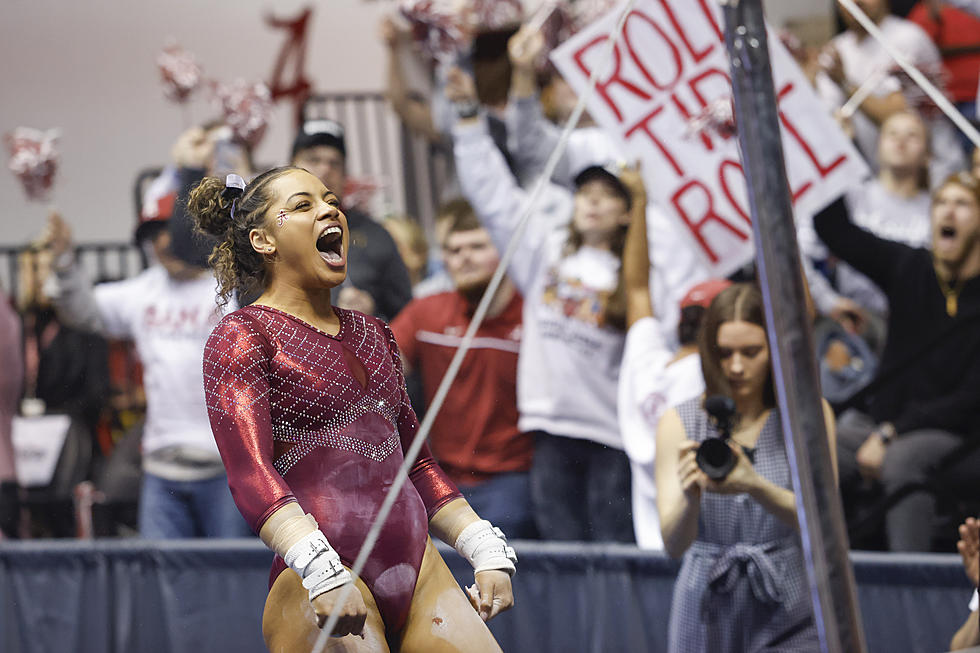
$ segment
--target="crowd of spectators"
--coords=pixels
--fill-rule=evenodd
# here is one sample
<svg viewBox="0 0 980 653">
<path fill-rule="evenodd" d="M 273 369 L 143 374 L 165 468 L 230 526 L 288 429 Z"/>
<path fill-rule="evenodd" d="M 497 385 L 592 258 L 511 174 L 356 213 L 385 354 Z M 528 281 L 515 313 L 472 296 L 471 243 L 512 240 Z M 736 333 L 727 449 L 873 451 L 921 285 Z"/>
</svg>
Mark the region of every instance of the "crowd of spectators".
<svg viewBox="0 0 980 653">
<path fill-rule="evenodd" d="M 654 474 L 656 427 L 664 411 L 704 392 L 696 343 L 701 316 L 728 280 L 713 279 L 664 212 L 647 199 L 639 171 L 623 166 L 620 147 L 585 114 L 532 210 L 532 218 L 429 436 L 432 451 L 478 512 L 514 537 L 632 542 L 662 550 Z M 843 30 L 813 56 L 799 57 L 818 94 L 869 162 L 873 175 L 815 216 L 798 219 L 804 271 L 816 307 L 816 344 L 825 395 L 837 411 L 841 489 L 854 547 L 909 551 L 949 550 L 951 527 L 979 510 L 980 482 L 969 466 L 978 456 L 980 357 L 980 153 L 893 63 L 883 48 L 842 8 Z M 206 258 L 211 244 L 192 232 L 182 201 L 205 174 L 255 174 L 245 150 L 231 169 L 215 155 L 229 130 L 213 122 L 179 136 L 169 164 L 148 189 L 134 238 L 150 265 L 133 278 L 93 285 L 75 258 L 69 216 L 52 215 L 47 230 L 20 255 L 18 284 L 0 304 L 0 345 L 7 370 L 0 382 L 0 531 L 6 538 L 91 534 L 78 515 L 80 486 L 93 480 L 99 504 L 127 474 L 140 480 L 122 501 L 139 502 L 138 518 L 120 519 L 95 530 L 102 535 L 138 533 L 146 537 L 238 536 L 248 533 L 233 506 L 204 410 L 200 358 L 206 338 L 220 315 Z M 428 235 L 410 215 L 373 216 L 348 206 L 351 241 L 349 276 L 334 301 L 389 321 L 400 346 L 420 415 L 433 396 L 541 174 L 576 97 L 556 73 L 540 70 L 545 37 L 526 26 L 479 35 L 467 62 L 438 61 L 427 89 L 414 89 L 403 68 L 414 53 L 409 32 L 391 17 L 380 28 L 388 56 L 387 98 L 404 123 L 452 160 L 455 172 Z M 969 3 L 918 2 L 905 19 L 889 11 L 887 0 L 856 0 L 892 43 L 931 79 L 943 84 L 958 110 L 975 123 L 980 60 L 980 21 Z M 303 120 L 285 160 L 310 171 L 343 198 L 348 140 L 343 125 L 328 119 Z M 40 428 L 40 418 L 65 414 L 50 477 L 38 488 L 17 486 L 10 430 Z M 134 427 L 119 420 L 118 384 L 133 380 L 116 369 L 130 340 L 141 366 L 146 420 Z M 861 86 L 871 90 L 852 116 L 837 111 Z M 638 215 L 643 227 L 627 239 L 627 227 Z M 251 301 L 247 293 L 233 299 L 226 312 Z"/>
<path fill-rule="evenodd" d="M 626 165 L 618 144 L 584 114 L 531 210 L 531 220 L 429 434 L 431 450 L 477 512 L 515 538 L 633 542 L 645 549 L 664 550 L 657 494 L 657 430 L 664 413 L 706 392 L 698 343 L 702 317 L 731 280 L 713 278 L 664 211 L 647 199 L 640 171 Z M 813 299 L 815 339 L 824 395 L 835 409 L 840 489 L 853 547 L 903 551 L 951 550 L 956 525 L 980 511 L 980 400 L 980 151 L 893 65 L 886 51 L 842 8 L 842 31 L 828 43 L 798 57 L 818 93 L 874 172 L 815 216 L 797 216 L 803 270 Z M 231 141 L 228 128 L 216 121 L 179 135 L 169 164 L 147 188 L 133 238 L 148 266 L 133 278 L 93 284 L 75 256 L 69 216 L 52 215 L 45 231 L 19 255 L 17 285 L 0 300 L 0 538 L 132 535 L 154 538 L 247 536 L 250 531 L 234 507 L 207 418 L 201 360 L 205 341 L 221 315 L 255 299 L 244 292 L 219 309 L 207 260 L 212 242 L 193 232 L 184 204 L 191 188 L 207 174 L 256 174 L 244 145 L 230 163 L 216 153 Z M 539 31 L 518 26 L 476 37 L 469 61 L 434 65 L 430 90 L 414 89 L 402 68 L 413 53 L 410 34 L 393 18 L 385 18 L 380 31 L 388 53 L 387 97 L 404 124 L 452 161 L 453 174 L 429 234 L 412 215 L 373 216 L 346 206 L 351 235 L 348 278 L 333 301 L 389 321 L 401 350 L 412 397 L 420 416 L 434 396 L 552 152 L 576 98 L 558 74 L 540 69 L 546 41 Z M 976 125 L 980 62 L 980 19 L 971 3 L 918 2 L 905 19 L 890 12 L 887 0 L 856 0 L 892 43 L 930 78 L 944 85 L 955 106 Z M 342 124 L 329 119 L 307 119 L 299 127 L 286 160 L 313 173 L 342 199 L 347 179 L 347 137 Z M 49 461 L 41 478 L 17 482 L 13 431 L 49 443 L 27 453 Z M 971 517 L 960 530 L 959 549 L 976 584 L 976 523 Z M 861 86 L 870 91 L 851 116 L 838 111 Z M 953 644 L 977 641 L 968 621 Z"/>
</svg>

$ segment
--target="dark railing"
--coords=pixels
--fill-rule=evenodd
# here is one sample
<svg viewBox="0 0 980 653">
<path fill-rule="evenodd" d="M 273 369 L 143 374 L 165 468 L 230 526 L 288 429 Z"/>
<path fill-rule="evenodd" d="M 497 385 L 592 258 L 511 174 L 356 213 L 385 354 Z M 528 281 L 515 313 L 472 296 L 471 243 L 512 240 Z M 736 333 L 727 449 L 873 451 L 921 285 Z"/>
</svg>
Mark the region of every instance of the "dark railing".
<svg viewBox="0 0 980 653">
<path fill-rule="evenodd" d="M 140 251 L 131 243 L 117 243 L 86 243 L 78 245 L 75 250 L 77 259 L 94 281 L 99 282 L 123 279 L 135 275 L 147 266 Z M 0 246 L 0 287 L 6 290 L 13 300 L 19 299 L 21 291 L 21 271 L 23 265 L 29 264 L 25 257 L 33 248 L 32 244 L 17 246 Z"/>
</svg>

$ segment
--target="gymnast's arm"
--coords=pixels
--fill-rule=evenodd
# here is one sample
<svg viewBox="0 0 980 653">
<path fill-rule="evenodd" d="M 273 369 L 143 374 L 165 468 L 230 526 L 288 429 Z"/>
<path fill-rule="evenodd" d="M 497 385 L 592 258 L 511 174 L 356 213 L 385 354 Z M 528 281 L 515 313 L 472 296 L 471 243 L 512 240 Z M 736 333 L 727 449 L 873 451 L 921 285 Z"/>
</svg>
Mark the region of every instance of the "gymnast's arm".
<svg viewBox="0 0 980 653">
<path fill-rule="evenodd" d="M 263 542 L 284 559 L 304 580 L 320 626 L 337 610 L 342 615 L 332 634 L 361 633 L 366 616 L 366 607 L 359 591 L 351 591 L 342 605 L 337 602 L 343 586 L 352 582 L 349 572 L 342 567 L 339 556 L 330 546 L 312 516 L 305 514 L 285 481 L 273 465 L 273 445 L 269 390 L 270 362 L 274 354 L 271 342 L 255 321 L 241 314 L 231 314 L 221 321 L 209 338 L 205 351 L 203 367 L 206 399 L 212 430 L 228 475 L 229 486 L 237 506 L 252 529 L 258 533 Z"/>
<path fill-rule="evenodd" d="M 485 622 L 514 604 L 510 577 L 515 571 L 516 556 L 501 535 L 490 523 L 480 518 L 432 456 L 424 443 L 409 473 L 409 477 L 419 493 L 426 508 L 431 533 L 456 549 L 474 568 L 478 597 L 468 596 Z M 383 324 L 388 340 L 392 363 L 398 372 L 401 389 L 401 404 L 398 423 L 403 451 L 407 452 L 419 428 L 419 423 L 410 402 L 401 370 L 401 354 L 391 329 Z"/>
</svg>

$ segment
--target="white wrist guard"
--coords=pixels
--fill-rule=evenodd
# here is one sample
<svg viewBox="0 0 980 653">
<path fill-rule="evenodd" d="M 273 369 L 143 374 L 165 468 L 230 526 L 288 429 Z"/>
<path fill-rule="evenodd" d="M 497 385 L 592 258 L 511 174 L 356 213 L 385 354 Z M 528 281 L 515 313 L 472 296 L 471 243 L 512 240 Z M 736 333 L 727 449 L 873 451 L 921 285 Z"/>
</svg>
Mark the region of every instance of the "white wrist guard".
<svg viewBox="0 0 980 653">
<path fill-rule="evenodd" d="M 458 536 L 454 546 L 458 553 L 468 561 L 473 567 L 475 572 L 490 570 L 499 570 L 504 571 L 513 576 L 516 570 L 517 555 L 513 548 L 507 545 L 506 537 L 500 529 L 492 526 L 490 522 L 485 520 L 481 520 L 468 525 Z"/>
<path fill-rule="evenodd" d="M 304 537 L 289 548 L 284 557 L 286 564 L 303 578 L 303 585 L 309 592 L 310 601 L 321 594 L 352 581 L 351 573 L 342 565 L 339 555 L 332 549 L 325 536 L 320 530 L 315 530 Z"/>
</svg>

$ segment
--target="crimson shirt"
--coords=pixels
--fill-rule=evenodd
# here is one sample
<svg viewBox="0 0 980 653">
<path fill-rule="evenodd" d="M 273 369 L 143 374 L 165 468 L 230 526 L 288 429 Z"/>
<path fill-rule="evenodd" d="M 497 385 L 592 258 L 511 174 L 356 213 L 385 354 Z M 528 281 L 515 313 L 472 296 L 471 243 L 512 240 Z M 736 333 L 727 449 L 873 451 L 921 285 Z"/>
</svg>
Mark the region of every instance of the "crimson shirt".
<svg viewBox="0 0 980 653">
<path fill-rule="evenodd" d="M 522 299 L 516 292 L 502 313 L 483 322 L 430 433 L 429 441 L 433 454 L 447 474 L 458 484 L 474 484 L 504 472 L 527 471 L 530 467 L 533 444 L 531 436 L 520 432 L 517 427 L 516 382 L 518 353 L 521 339 Z M 432 400 L 470 322 L 471 308 L 458 292 L 448 292 L 412 300 L 390 325 L 407 364 L 420 371 L 427 403 Z"/>
<path fill-rule="evenodd" d="M 934 20 L 925 2 L 920 2 L 912 9 L 907 18 L 921 27 L 936 44 L 940 51 L 948 76 L 945 87 L 955 102 L 970 102 L 976 100 L 980 70 L 980 19 L 964 11 L 948 5 L 941 7 L 938 21 Z"/>
</svg>

